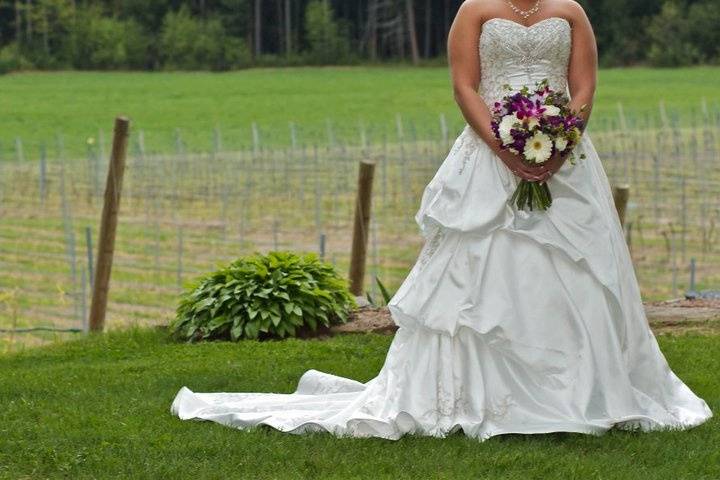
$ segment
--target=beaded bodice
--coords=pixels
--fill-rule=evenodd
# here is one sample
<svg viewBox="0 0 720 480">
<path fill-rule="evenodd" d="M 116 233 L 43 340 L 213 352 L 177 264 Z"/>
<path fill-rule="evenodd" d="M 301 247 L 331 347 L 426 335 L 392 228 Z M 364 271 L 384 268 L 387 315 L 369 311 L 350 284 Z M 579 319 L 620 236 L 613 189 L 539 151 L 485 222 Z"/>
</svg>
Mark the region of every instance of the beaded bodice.
<svg viewBox="0 0 720 480">
<path fill-rule="evenodd" d="M 550 17 L 528 26 L 503 18 L 493 18 L 484 22 L 479 41 L 479 50 L 481 70 L 479 93 L 487 105 L 491 105 L 509 92 L 502 85 L 509 84 L 515 91 L 525 85 L 532 87 L 538 81 L 548 77 L 550 87 L 556 90 L 567 92 L 567 72 L 571 48 L 571 27 L 568 21 L 561 17 Z"/>
</svg>

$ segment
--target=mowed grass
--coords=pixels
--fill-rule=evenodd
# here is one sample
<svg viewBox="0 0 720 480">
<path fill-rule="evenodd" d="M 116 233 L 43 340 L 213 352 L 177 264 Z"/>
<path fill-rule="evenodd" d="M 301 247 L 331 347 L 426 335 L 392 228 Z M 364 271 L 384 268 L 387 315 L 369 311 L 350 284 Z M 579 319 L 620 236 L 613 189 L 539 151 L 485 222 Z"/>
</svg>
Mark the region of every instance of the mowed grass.
<svg viewBox="0 0 720 480">
<path fill-rule="evenodd" d="M 720 479 L 720 422 L 717 417 L 690 431 L 639 433 L 612 431 L 601 437 L 564 433 L 544 435 L 506 435 L 479 442 L 457 434 L 445 439 L 408 436 L 396 442 L 379 439 L 338 439 L 328 434 L 290 435 L 264 428 L 244 432 L 208 422 L 182 421 L 169 414 L 170 403 L 183 384 L 196 391 L 256 391 L 293 392 L 300 374 L 310 368 L 367 381 L 380 370 L 391 338 L 377 335 L 339 336 L 329 340 L 188 344 L 171 343 L 157 330 L 133 329 L 0 356 L 0 478 L 344 478 L 632 479 Z M 718 413 L 720 409 L 720 336 L 659 336 L 660 344 L 673 370 Z"/>
<path fill-rule="evenodd" d="M 144 131 L 149 149 L 172 151 L 176 145 L 176 129 L 180 129 L 182 139 L 188 148 L 210 151 L 215 127 L 221 129 L 223 147 L 246 145 L 252 141 L 251 123 L 257 122 L 262 144 L 283 145 L 290 143 L 289 121 L 296 124 L 298 142 L 326 142 L 330 136 L 357 142 L 360 122 L 376 132 L 367 132 L 370 137 L 378 139 L 382 128 L 392 137 L 399 113 L 403 122 L 411 121 L 419 131 L 440 132 L 439 114 L 446 114 L 452 133 L 463 121 L 453 97 L 448 69 L 444 67 L 309 67 L 304 68 L 265 68 L 226 73 L 175 73 L 89 72 L 23 73 L 0 76 L 0 104 L 3 114 L 3 126 L 0 132 L 0 156 L 13 158 L 15 138 L 22 138 L 27 157 L 36 155 L 41 142 L 45 142 L 53 153 L 58 133 L 62 134 L 66 151 L 75 154 L 84 152 L 86 138 L 96 137 L 101 129 L 108 144 L 114 115 L 125 114 L 133 120 L 134 129 Z M 717 108 L 720 97 L 720 67 L 694 67 L 679 69 L 659 69 L 641 68 L 600 70 L 592 124 L 597 126 L 618 118 L 618 102 L 622 103 L 626 113 L 658 118 L 661 99 L 670 112 L 676 112 L 687 122 L 694 111 L 699 113 L 703 97 L 710 108 Z"/>
</svg>

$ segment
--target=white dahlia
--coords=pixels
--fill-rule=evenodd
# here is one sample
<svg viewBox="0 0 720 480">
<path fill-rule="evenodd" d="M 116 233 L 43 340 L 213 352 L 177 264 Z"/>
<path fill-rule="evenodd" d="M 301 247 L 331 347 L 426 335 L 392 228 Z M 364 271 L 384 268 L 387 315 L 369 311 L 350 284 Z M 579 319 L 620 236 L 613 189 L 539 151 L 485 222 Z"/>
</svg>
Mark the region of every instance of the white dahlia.
<svg viewBox="0 0 720 480">
<path fill-rule="evenodd" d="M 513 142 L 513 138 L 510 132 L 514 125 L 518 120 L 515 114 L 510 114 L 503 117 L 500 122 L 498 126 L 498 131 L 503 144 L 509 144 Z"/>
<path fill-rule="evenodd" d="M 525 158 L 534 163 L 542 163 L 550 158 L 552 151 L 552 140 L 548 135 L 542 132 L 536 132 L 534 135 L 526 140 L 524 151 Z"/>
<path fill-rule="evenodd" d="M 543 108 L 545 109 L 544 114 L 546 116 L 555 116 L 560 115 L 561 112 L 559 107 L 558 107 L 554 105 L 544 105 Z"/>
<path fill-rule="evenodd" d="M 567 148 L 568 142 L 568 141 L 565 137 L 561 136 L 555 139 L 555 146 L 558 151 L 563 151 Z"/>
<path fill-rule="evenodd" d="M 534 128 L 539 125 L 539 120 L 535 117 L 525 117 L 523 121 L 527 126 L 528 130 L 532 130 Z"/>
</svg>

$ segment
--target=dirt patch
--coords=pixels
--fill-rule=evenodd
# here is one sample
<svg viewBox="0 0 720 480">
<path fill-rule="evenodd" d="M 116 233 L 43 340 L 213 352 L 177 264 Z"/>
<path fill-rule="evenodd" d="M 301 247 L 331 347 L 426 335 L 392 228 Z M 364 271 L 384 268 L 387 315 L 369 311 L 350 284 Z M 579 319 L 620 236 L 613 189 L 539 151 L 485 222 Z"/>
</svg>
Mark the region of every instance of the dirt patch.
<svg viewBox="0 0 720 480">
<path fill-rule="evenodd" d="M 654 332 L 659 333 L 681 334 L 687 332 L 695 332 L 705 334 L 720 334 L 720 299 L 706 299 L 700 298 L 692 300 L 682 298 L 663 301 L 644 303 L 646 314 Z"/>
<path fill-rule="evenodd" d="M 350 314 L 347 323 L 331 327 L 331 333 L 360 333 L 367 332 L 389 334 L 393 334 L 397 328 L 392 319 L 389 311 L 387 307 L 362 306 Z"/>
<path fill-rule="evenodd" d="M 646 315 L 653 331 L 657 334 L 680 334 L 688 332 L 695 332 L 705 334 L 720 334 L 720 299 L 697 299 L 693 300 L 679 299 L 644 303 Z M 362 306 L 350 315 L 348 323 L 342 325 L 334 326 L 330 329 L 330 334 L 349 333 L 364 333 L 368 332 L 386 334 L 393 334 L 397 328 L 393 321 L 389 311 L 386 307 Z"/>
</svg>

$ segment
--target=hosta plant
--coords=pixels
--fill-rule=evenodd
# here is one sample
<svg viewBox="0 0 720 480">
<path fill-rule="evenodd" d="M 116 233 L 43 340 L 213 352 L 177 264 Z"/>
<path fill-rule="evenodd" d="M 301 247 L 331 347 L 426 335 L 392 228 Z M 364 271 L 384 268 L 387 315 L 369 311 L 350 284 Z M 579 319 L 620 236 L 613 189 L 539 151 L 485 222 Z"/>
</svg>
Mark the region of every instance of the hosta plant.
<svg viewBox="0 0 720 480">
<path fill-rule="evenodd" d="M 176 317 L 170 324 L 170 330 L 175 337 L 192 342 L 207 339 L 227 339 L 234 340 L 294 336 L 303 330 L 315 330 L 320 326 L 327 327 L 335 323 L 344 323 L 350 311 L 358 305 L 348 289 L 347 281 L 338 275 L 332 265 L 319 259 L 315 253 L 297 254 L 287 251 L 271 251 L 266 255 L 256 254 L 239 258 L 228 265 L 198 280 L 181 295 Z"/>
</svg>

